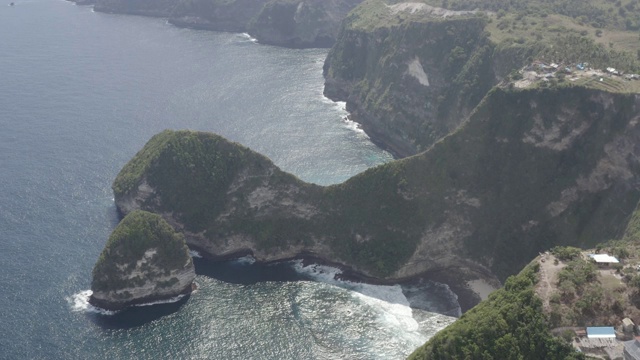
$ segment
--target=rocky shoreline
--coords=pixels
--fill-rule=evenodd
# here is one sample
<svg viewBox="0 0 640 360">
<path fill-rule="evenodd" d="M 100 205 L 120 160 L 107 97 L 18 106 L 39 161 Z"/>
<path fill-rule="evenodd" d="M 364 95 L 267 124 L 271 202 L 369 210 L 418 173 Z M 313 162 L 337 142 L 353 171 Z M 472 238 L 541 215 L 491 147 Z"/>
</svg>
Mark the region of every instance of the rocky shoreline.
<svg viewBox="0 0 640 360">
<path fill-rule="evenodd" d="M 325 1 L 309 0 L 302 0 L 298 2 L 258 0 L 236 0 L 228 2 L 209 2 L 197 0 L 188 3 L 170 0 L 154 2 L 146 0 L 67 0 L 78 5 L 92 5 L 97 12 L 167 18 L 168 22 L 176 27 L 235 33 L 248 33 L 262 44 L 298 49 L 311 48 L 329 48 L 335 43 L 342 19 L 363 0 L 329 0 Z"/>
<path fill-rule="evenodd" d="M 136 306 L 150 304 L 156 302 L 165 301 L 176 298 L 176 301 L 182 300 L 186 296 L 190 296 L 193 291 L 197 290 L 197 284 L 193 282 L 178 293 L 170 296 L 166 295 L 164 296 L 149 296 L 132 300 L 131 301 L 115 303 L 99 299 L 91 295 L 88 300 L 91 305 L 97 308 L 109 311 L 120 311 L 132 306 Z"/>
<path fill-rule="evenodd" d="M 473 288 L 462 282 L 447 269 L 442 269 L 422 274 L 396 279 L 382 279 L 369 276 L 358 271 L 347 265 L 326 259 L 314 253 L 302 252 L 296 256 L 270 261 L 263 261 L 254 258 L 257 264 L 275 264 L 298 260 L 302 261 L 303 266 L 317 265 L 326 266 L 338 269 L 342 272 L 336 275 L 335 279 L 337 280 L 374 285 L 410 285 L 415 284 L 421 281 L 430 281 L 446 285 L 457 297 L 457 301 L 463 313 L 474 307 L 482 300 L 480 294 L 476 293 Z M 220 262 L 228 261 L 247 256 L 253 256 L 253 252 L 249 249 L 244 249 L 233 253 L 220 256 L 209 253 L 205 249 L 189 244 L 190 249 L 197 252 L 201 257 L 207 261 Z"/>
</svg>

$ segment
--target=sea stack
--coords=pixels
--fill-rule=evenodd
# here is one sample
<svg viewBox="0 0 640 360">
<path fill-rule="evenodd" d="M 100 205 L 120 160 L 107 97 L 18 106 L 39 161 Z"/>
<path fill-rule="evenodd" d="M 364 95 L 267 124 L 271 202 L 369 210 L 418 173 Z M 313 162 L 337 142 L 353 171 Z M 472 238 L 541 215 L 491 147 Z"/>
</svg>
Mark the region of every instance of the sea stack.
<svg viewBox="0 0 640 360">
<path fill-rule="evenodd" d="M 120 310 L 132 305 L 168 299 L 191 292 L 194 284 L 195 270 L 183 235 L 178 233 L 159 215 L 139 210 L 128 214 L 111 234 L 93 270 L 90 304 L 108 310 Z"/>
</svg>

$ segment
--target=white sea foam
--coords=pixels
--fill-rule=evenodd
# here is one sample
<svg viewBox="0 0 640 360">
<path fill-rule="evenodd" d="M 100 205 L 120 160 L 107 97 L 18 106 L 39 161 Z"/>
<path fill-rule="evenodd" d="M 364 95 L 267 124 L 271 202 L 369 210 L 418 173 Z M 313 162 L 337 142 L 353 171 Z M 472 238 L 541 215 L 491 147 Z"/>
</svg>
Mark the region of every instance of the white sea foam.
<svg viewBox="0 0 640 360">
<path fill-rule="evenodd" d="M 66 298 L 73 312 L 97 313 L 103 315 L 113 315 L 119 312 L 107 310 L 94 306 L 89 303 L 89 299 L 92 294 L 92 290 L 85 290 Z M 148 306 L 160 304 L 174 303 L 182 299 L 186 294 L 181 294 L 172 298 L 164 300 L 160 300 L 147 303 L 133 305 L 136 306 Z"/>
<path fill-rule="evenodd" d="M 344 117 L 343 120 L 345 123 L 347 128 L 348 128 L 367 138 L 368 138 L 368 136 L 363 129 L 362 129 L 360 124 L 354 121 L 350 120 L 346 117 Z"/>
<path fill-rule="evenodd" d="M 66 298 L 70 306 L 72 311 L 77 312 L 93 313 L 97 313 L 103 315 L 113 315 L 117 313 L 117 311 L 111 311 L 99 308 L 94 306 L 89 303 L 89 299 L 92 294 L 92 290 L 85 290 Z"/>
<path fill-rule="evenodd" d="M 183 294 L 181 294 L 174 297 L 168 299 L 155 301 L 147 303 L 137 304 L 133 306 L 140 307 L 145 306 L 149 306 L 161 304 L 173 303 L 177 302 L 187 295 Z"/>
<path fill-rule="evenodd" d="M 254 38 L 247 33 L 242 33 L 238 35 L 240 36 L 251 42 L 257 43 L 257 39 L 255 38 Z"/>
<path fill-rule="evenodd" d="M 198 251 L 194 250 L 191 250 L 190 248 L 189 252 L 189 256 L 193 257 L 194 258 L 202 258 L 202 256 Z"/>
<path fill-rule="evenodd" d="M 234 262 L 245 265 L 250 265 L 254 263 L 256 261 L 254 257 L 250 255 L 246 255 L 246 256 L 235 259 L 232 261 Z"/>
<path fill-rule="evenodd" d="M 305 267 L 300 259 L 293 262 L 294 269 L 299 273 L 305 275 L 313 280 L 333 285 L 350 290 L 354 299 L 372 309 L 377 315 L 378 320 L 386 329 L 395 329 L 394 333 L 403 335 L 404 340 L 417 346 L 422 344 L 431 336 L 455 320 L 454 317 L 437 314 L 422 310 L 415 311 L 415 317 L 409 301 L 404 294 L 401 285 L 376 285 L 347 281 L 336 279 L 336 275 L 342 274 L 341 270 L 333 267 L 314 264 Z"/>
<path fill-rule="evenodd" d="M 292 265 L 295 271 L 299 273 L 307 276 L 312 279 L 320 282 L 327 283 L 334 285 L 338 285 L 346 282 L 335 279 L 336 275 L 342 274 L 342 270 L 337 268 L 323 265 L 316 264 L 312 264 L 305 267 L 302 260 L 292 260 Z"/>
</svg>

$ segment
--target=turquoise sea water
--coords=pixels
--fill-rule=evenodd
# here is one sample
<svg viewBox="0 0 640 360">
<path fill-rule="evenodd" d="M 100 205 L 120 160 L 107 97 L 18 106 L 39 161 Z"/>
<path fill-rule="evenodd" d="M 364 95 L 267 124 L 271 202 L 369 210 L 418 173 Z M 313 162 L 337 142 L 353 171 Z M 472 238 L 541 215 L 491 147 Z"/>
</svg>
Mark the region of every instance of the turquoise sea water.
<svg viewBox="0 0 640 360">
<path fill-rule="evenodd" d="M 375 147 L 353 123 L 345 122 L 343 106 L 323 98 L 321 68 L 327 50 L 290 50 L 257 44 L 246 36 L 174 28 L 161 19 L 93 13 L 91 9 L 56 0 L 18 0 L 15 7 L 0 5 L 0 292 L 0 359 L 254 358 L 259 359 L 400 359 L 453 319 L 427 310 L 453 315 L 459 312 L 455 299 L 445 286 L 430 283 L 407 287 L 342 283 L 332 280 L 334 269 L 304 266 L 295 262 L 261 269 L 245 260 L 213 265 L 197 259 L 199 291 L 178 303 L 137 308 L 111 317 L 93 313 L 85 304 L 91 269 L 109 234 L 118 221 L 110 186 L 117 172 L 153 134 L 168 128 L 213 131 L 269 156 L 277 165 L 307 181 L 323 184 L 338 183 L 367 168 L 391 160 L 390 155 Z"/>
</svg>

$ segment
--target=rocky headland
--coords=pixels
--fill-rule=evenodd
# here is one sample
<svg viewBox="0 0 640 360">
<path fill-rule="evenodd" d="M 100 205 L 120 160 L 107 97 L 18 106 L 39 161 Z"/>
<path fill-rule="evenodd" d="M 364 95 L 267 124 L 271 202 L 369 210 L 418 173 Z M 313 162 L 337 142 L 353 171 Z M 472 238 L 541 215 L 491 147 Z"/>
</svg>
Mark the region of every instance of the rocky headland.
<svg viewBox="0 0 640 360">
<path fill-rule="evenodd" d="M 92 293 L 89 302 L 93 305 L 106 310 L 120 310 L 133 305 L 170 299 L 183 294 L 189 294 L 194 288 L 195 270 L 183 236 L 175 231 L 161 216 L 147 212 L 138 210 L 128 214 L 113 231 L 93 270 L 91 287 Z"/>
<path fill-rule="evenodd" d="M 191 1 L 179 0 L 69 0 L 81 5 L 94 5 L 94 9 L 99 12 L 128 14 L 168 18 L 169 23 L 182 27 L 216 31 L 249 33 L 261 43 L 296 48 L 330 47 L 335 42 L 341 22 L 348 12 L 363 0 L 195 0 Z"/>
<path fill-rule="evenodd" d="M 633 94 L 620 94 L 572 86 L 549 89 L 493 89 L 464 124 L 420 155 L 372 168 L 338 185 L 323 187 L 303 182 L 292 175 L 283 172 L 265 157 L 213 134 L 187 131 L 166 131 L 153 137 L 122 170 L 113 184 L 116 204 L 124 215 L 138 208 L 160 214 L 174 227 L 185 234 L 187 243 L 219 259 L 250 253 L 259 261 L 275 261 L 304 256 L 313 256 L 347 266 L 356 273 L 386 281 L 397 281 L 419 276 L 438 278 L 456 288 L 467 288 L 474 279 L 496 285 L 528 263 L 537 253 L 555 245 L 592 245 L 621 231 L 640 198 L 639 141 L 640 98 Z"/>
</svg>

